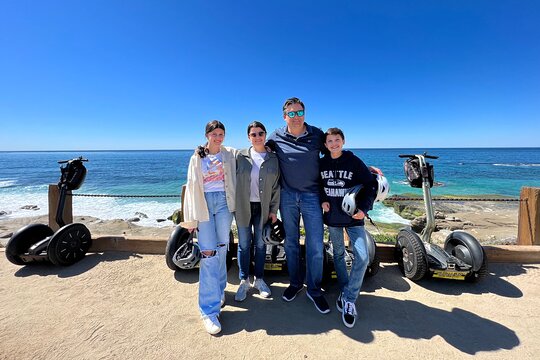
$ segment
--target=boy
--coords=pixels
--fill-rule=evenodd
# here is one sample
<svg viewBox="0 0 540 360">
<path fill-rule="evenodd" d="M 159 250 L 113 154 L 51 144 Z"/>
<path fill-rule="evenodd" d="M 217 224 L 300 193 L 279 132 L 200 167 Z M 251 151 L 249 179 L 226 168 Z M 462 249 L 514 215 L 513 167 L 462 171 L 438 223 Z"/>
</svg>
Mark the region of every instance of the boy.
<svg viewBox="0 0 540 360">
<path fill-rule="evenodd" d="M 342 319 L 345 325 L 350 328 L 354 326 L 357 314 L 355 305 L 369 260 L 364 223 L 365 214 L 372 208 L 376 193 L 376 181 L 367 166 L 356 156 L 352 152 L 343 150 L 345 139 L 342 130 L 335 128 L 329 128 L 325 134 L 325 146 L 329 152 L 320 161 L 320 174 L 322 182 L 321 195 L 321 205 L 324 211 L 323 220 L 328 227 L 333 248 L 334 262 L 340 288 L 340 294 L 336 302 L 336 307 L 342 314 Z M 357 198 L 356 205 L 358 210 L 352 217 L 343 211 L 341 205 L 344 196 L 350 188 L 359 184 L 363 185 L 361 196 Z M 344 257 L 345 249 L 343 232 L 344 228 L 348 235 L 353 249 L 354 259 L 350 273 L 348 275 Z"/>
</svg>

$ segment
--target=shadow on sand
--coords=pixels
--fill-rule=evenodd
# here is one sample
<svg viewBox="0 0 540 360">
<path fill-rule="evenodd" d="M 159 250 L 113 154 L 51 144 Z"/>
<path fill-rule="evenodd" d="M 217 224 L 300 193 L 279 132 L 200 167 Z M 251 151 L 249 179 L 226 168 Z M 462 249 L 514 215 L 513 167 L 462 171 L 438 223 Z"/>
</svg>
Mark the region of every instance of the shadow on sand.
<svg viewBox="0 0 540 360">
<path fill-rule="evenodd" d="M 273 299 L 264 299 L 250 293 L 246 301 L 239 303 L 234 301 L 234 292 L 227 292 L 227 305 L 223 308 L 221 317 L 224 324 L 223 335 L 245 331 L 249 332 L 263 330 L 269 335 L 319 334 L 334 330 L 340 330 L 352 339 L 362 343 L 374 342 L 374 331 L 390 331 L 400 337 L 410 339 L 430 339 L 436 336 L 443 338 L 447 343 L 464 353 L 472 355 L 482 351 L 494 351 L 504 349 L 512 349 L 520 344 L 519 339 L 514 331 L 496 322 L 459 308 L 454 308 L 450 311 L 431 307 L 414 300 L 403 300 L 369 294 L 379 287 L 402 290 L 407 288 L 400 283 L 405 279 L 399 280 L 401 274 L 395 265 L 383 268 L 374 278 L 365 281 L 358 303 L 359 317 L 356 326 L 351 330 L 344 326 L 334 304 L 338 292 L 335 284 L 328 288 L 327 299 L 331 307 L 331 313 L 324 315 L 318 314 L 303 290 L 291 304 L 281 300 L 281 294 L 285 287 L 270 284 L 272 280 L 282 283 L 288 283 L 286 276 L 266 278 L 273 291 Z M 514 286 L 492 275 L 484 281 L 484 289 L 497 288 L 497 293 L 512 294 Z M 461 288 L 457 293 L 469 292 L 476 293 L 470 290 L 479 284 L 436 283 L 432 286 L 439 288 L 457 286 Z M 283 319 L 286 313 L 286 321 L 277 321 L 274 319 Z M 227 311 L 234 307 L 235 311 Z"/>
<path fill-rule="evenodd" d="M 105 252 L 103 253 L 89 253 L 82 259 L 73 265 L 62 267 L 64 266 L 55 266 L 48 262 L 37 262 L 26 265 L 17 270 L 14 275 L 17 277 L 42 276 L 57 276 L 60 278 L 66 278 L 80 275 L 88 271 L 93 268 L 98 264 L 102 262 L 108 262 L 121 260 L 125 260 L 131 257 L 141 257 L 140 255 L 128 252 Z"/>
<path fill-rule="evenodd" d="M 517 276 L 526 273 L 528 270 L 540 268 L 536 265 L 508 264 L 500 264 L 497 263 L 488 265 L 490 274 L 484 279 L 476 283 L 469 283 L 461 281 L 441 279 L 427 279 L 417 282 L 418 285 L 428 290 L 439 293 L 449 295 L 459 295 L 464 293 L 475 294 L 488 294 L 488 293 L 510 298 L 521 298 L 523 294 L 521 290 L 503 278 L 510 276 Z"/>
</svg>

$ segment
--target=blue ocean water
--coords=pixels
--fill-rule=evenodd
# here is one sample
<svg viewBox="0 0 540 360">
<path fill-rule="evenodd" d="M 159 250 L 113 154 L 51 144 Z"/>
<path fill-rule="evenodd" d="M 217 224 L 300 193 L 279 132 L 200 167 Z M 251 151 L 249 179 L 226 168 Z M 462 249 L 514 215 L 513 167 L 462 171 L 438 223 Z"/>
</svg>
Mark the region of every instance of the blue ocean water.
<svg viewBox="0 0 540 360">
<path fill-rule="evenodd" d="M 0 152 L 0 211 L 6 212 L 0 219 L 7 218 L 47 214 L 47 186 L 58 181 L 60 173 L 57 161 L 82 156 L 90 160 L 86 165 L 88 172 L 85 183 L 77 192 L 86 194 L 155 195 L 165 195 L 180 194 L 181 185 L 186 181 L 187 167 L 192 150 L 172 150 L 168 151 L 89 151 L 67 152 Z M 433 188 L 434 195 L 498 195 L 518 197 L 522 186 L 540 187 L 540 148 L 478 148 L 474 149 L 427 149 L 429 154 L 441 157 L 431 161 L 435 168 L 435 179 L 442 185 Z M 73 205 L 75 214 L 95 216 L 104 219 L 126 219 L 134 216 L 136 211 L 147 214 L 149 219 L 142 219 L 140 224 L 149 226 L 170 225 L 170 222 L 157 223 L 156 219 L 165 218 L 180 206 L 180 198 L 99 198 L 75 197 Z M 421 190 L 411 188 L 407 185 L 403 172 L 403 160 L 397 156 L 403 153 L 423 153 L 426 149 L 353 149 L 354 153 L 364 160 L 366 164 L 381 168 L 390 181 L 392 194 L 416 193 L 421 194 Z M 391 210 L 377 203 L 372 215 L 375 220 L 383 222 L 403 221 Z M 38 205 L 39 210 L 21 210 L 22 205 Z"/>
</svg>

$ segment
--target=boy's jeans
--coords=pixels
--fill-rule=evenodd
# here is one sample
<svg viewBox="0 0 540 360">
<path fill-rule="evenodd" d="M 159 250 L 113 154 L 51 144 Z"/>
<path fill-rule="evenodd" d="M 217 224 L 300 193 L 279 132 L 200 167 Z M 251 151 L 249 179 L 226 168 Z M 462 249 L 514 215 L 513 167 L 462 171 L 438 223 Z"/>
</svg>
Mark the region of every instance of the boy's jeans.
<svg viewBox="0 0 540 360">
<path fill-rule="evenodd" d="M 347 227 L 329 227 L 330 241 L 332 242 L 333 248 L 334 263 L 340 288 L 344 295 L 343 300 L 355 303 L 361 288 L 365 272 L 368 265 L 369 259 L 367 244 L 367 237 L 363 226 Z M 344 237 L 343 230 L 345 229 L 349 237 L 353 251 L 354 258 L 350 274 L 348 274 L 344 257 L 345 252 Z"/>
</svg>

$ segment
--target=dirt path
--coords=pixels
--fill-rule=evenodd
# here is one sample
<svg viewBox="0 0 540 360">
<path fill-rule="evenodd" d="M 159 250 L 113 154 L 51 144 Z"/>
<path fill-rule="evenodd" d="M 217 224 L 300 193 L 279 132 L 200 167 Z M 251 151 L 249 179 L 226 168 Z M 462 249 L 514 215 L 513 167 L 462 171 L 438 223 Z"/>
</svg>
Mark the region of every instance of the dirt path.
<svg viewBox="0 0 540 360">
<path fill-rule="evenodd" d="M 330 314 L 320 315 L 302 292 L 292 303 L 285 303 L 280 297 L 287 281 L 284 275 L 271 274 L 266 277 L 274 294 L 274 300 L 263 299 L 251 294 L 244 303 L 235 303 L 233 298 L 238 284 L 236 267 L 230 270 L 225 305 L 222 313 L 223 333 L 216 338 L 206 334 L 197 314 L 197 272 L 173 273 L 165 265 L 163 256 L 120 253 L 91 254 L 80 262 L 68 268 L 60 268 L 44 265 L 21 267 L 10 264 L 0 250 L 0 359 L 192 359 L 226 358 L 241 359 L 293 359 L 424 358 L 428 359 L 476 357 L 494 359 L 534 359 L 540 352 L 540 314 L 538 310 L 540 294 L 540 265 L 495 264 L 490 267 L 491 275 L 482 283 L 474 285 L 457 282 L 431 280 L 418 284 L 403 279 L 395 265 L 387 265 L 374 278 L 366 280 L 358 304 L 360 317 L 354 329 L 345 328 L 334 306 L 337 291 L 334 285 L 328 288 L 327 297 L 333 307 Z"/>
</svg>

